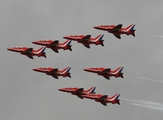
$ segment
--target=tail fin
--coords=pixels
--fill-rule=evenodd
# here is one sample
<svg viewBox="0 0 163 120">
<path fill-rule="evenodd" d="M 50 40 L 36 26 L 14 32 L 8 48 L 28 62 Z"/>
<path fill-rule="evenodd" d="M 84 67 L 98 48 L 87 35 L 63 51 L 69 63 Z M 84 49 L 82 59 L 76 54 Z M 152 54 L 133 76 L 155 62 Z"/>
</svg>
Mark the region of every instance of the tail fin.
<svg viewBox="0 0 163 120">
<path fill-rule="evenodd" d="M 96 87 L 92 87 L 89 89 L 85 91 L 89 94 L 90 93 L 95 93 L 95 91 Z"/>
<path fill-rule="evenodd" d="M 129 26 L 125 28 L 126 32 L 129 31 L 136 31 L 134 30 L 135 24 L 133 24 L 129 25 Z"/>
<path fill-rule="evenodd" d="M 44 56 L 46 59 L 46 51 L 45 53 L 46 46 L 44 46 L 42 47 L 34 52 L 36 53 L 35 54 L 39 56 L 37 57 Z"/>
<path fill-rule="evenodd" d="M 121 67 L 117 68 L 117 69 L 112 72 L 116 74 L 118 73 L 122 73 L 122 71 L 124 67 Z"/>
<path fill-rule="evenodd" d="M 36 49 L 36 53 L 45 53 L 46 46 L 44 46 L 42 47 L 37 50 Z"/>
<path fill-rule="evenodd" d="M 61 44 L 64 46 L 70 46 L 72 40 L 68 40 L 63 43 Z"/>
<path fill-rule="evenodd" d="M 71 45 L 70 45 L 72 41 L 73 40 L 68 40 L 67 42 L 67 46 L 70 46 L 68 48 L 71 52 L 72 50 Z"/>
<path fill-rule="evenodd" d="M 111 100 L 115 100 L 115 99 L 118 94 L 116 94 L 111 97 L 110 98 Z"/>
<path fill-rule="evenodd" d="M 135 28 L 134 30 L 135 24 L 133 24 L 130 29 L 131 34 L 135 37 Z"/>
<path fill-rule="evenodd" d="M 63 75 L 65 73 L 69 73 L 69 72 L 71 68 L 72 67 L 66 67 L 66 68 L 62 70 Z"/>
<path fill-rule="evenodd" d="M 101 34 L 94 38 L 95 41 L 99 40 L 100 42 L 103 38 L 104 34 Z"/>
<path fill-rule="evenodd" d="M 119 98 L 120 94 L 117 94 L 117 95 L 114 100 L 117 101 L 114 103 L 118 103 L 116 104 L 120 105 L 120 101 Z"/>
<path fill-rule="evenodd" d="M 132 24 L 131 28 L 130 29 L 132 32 L 133 30 L 136 31 L 134 29 L 135 25 L 136 24 Z"/>
<path fill-rule="evenodd" d="M 120 94 L 116 94 L 114 95 L 110 98 L 112 102 L 112 104 L 115 104 L 116 103 L 120 105 L 119 98 Z"/>
<path fill-rule="evenodd" d="M 120 93 L 119 95 L 118 93 L 115 97 L 115 100 L 119 100 Z"/>
<path fill-rule="evenodd" d="M 68 41 L 67 45 L 70 46 L 70 45 L 72 41 L 73 40 L 68 40 Z"/>
</svg>

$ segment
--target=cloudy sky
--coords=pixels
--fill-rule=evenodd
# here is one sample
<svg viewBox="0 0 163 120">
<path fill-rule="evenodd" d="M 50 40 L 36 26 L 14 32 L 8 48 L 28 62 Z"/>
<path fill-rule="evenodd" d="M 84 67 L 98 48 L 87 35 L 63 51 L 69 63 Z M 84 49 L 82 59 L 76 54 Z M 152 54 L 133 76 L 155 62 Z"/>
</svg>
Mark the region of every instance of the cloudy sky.
<svg viewBox="0 0 163 120">
<path fill-rule="evenodd" d="M 163 16 L 162 0 L 131 0 L 91 0 L 93 1 L 83 0 L 66 1 L 60 0 L 31 0 L 27 1 L 23 0 L 10 0 L 6 1 L 2 0 L 0 2 L 0 32 L 1 42 L 0 46 L 1 54 L 1 60 L 0 64 L 1 68 L 0 91 L 0 118 L 3 120 L 54 120 L 62 120 L 66 119 L 77 120 L 107 119 L 116 120 L 150 120 L 163 118 L 163 99 L 162 95 L 163 85 L 162 67 L 163 59 L 163 35 L 162 30 L 163 26 L 162 22 Z M 82 45 L 72 41 L 72 46 L 73 52 L 60 50 L 58 54 L 49 49 L 46 49 L 47 54 L 47 58 L 40 58 L 36 57 L 32 60 L 17 53 L 7 51 L 7 47 L 22 46 L 32 47 L 37 50 L 40 46 L 32 44 L 32 41 L 43 39 L 57 39 L 64 42 L 63 36 L 74 34 L 91 34 L 93 38 L 100 34 L 104 34 L 104 47 L 100 46 L 91 45 L 91 49 L 87 49 Z M 83 100 L 69 94 L 58 91 L 58 88 L 67 87 L 82 87 L 87 89 L 93 86 L 97 86 L 96 92 L 111 96 L 116 93 L 120 93 L 121 105 L 116 105 L 108 104 L 107 107 L 88 99 Z M 122 35 L 120 40 L 116 38 L 111 34 L 104 31 L 93 29 L 93 26 L 105 24 L 119 24 L 120 23 L 125 27 L 131 24 L 136 24 L 136 37 L 130 36 Z M 83 71 L 83 68 L 96 66 L 99 67 L 108 67 L 114 69 L 120 66 L 124 66 L 124 79 L 118 78 L 113 78 L 109 81 L 95 74 Z M 72 78 L 63 78 L 61 77 L 57 80 L 44 74 L 32 71 L 33 68 L 40 67 L 55 67 L 62 69 L 68 66 L 72 66 L 71 72 Z"/>
</svg>

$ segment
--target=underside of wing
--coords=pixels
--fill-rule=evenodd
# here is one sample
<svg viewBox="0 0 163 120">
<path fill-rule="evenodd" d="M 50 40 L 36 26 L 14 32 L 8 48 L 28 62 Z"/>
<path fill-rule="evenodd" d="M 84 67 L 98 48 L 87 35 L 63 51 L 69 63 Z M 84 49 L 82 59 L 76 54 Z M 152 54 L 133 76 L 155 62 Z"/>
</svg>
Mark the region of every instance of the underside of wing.
<svg viewBox="0 0 163 120">
<path fill-rule="evenodd" d="M 56 75 L 53 75 L 51 76 L 55 78 L 58 79 L 58 76 Z"/>
<path fill-rule="evenodd" d="M 29 48 L 21 53 L 25 54 L 30 54 L 32 52 L 33 48 Z"/>
<path fill-rule="evenodd" d="M 108 96 L 106 95 L 104 95 L 102 96 L 96 100 L 100 101 L 105 101 Z"/>
<path fill-rule="evenodd" d="M 117 34 L 113 33 L 113 35 L 119 39 L 121 39 L 121 38 L 120 34 Z"/>
<path fill-rule="evenodd" d="M 28 55 L 26 56 L 30 58 L 33 59 L 33 56 L 31 55 Z"/>
<path fill-rule="evenodd" d="M 91 35 L 87 35 L 83 37 L 82 40 L 89 40 L 91 37 Z"/>
<path fill-rule="evenodd" d="M 107 106 L 107 103 L 105 102 L 99 102 L 105 106 Z"/>
<path fill-rule="evenodd" d="M 79 94 L 81 94 L 83 90 L 83 88 L 79 88 L 79 89 L 74 92 L 74 93 Z"/>
<path fill-rule="evenodd" d="M 122 27 L 122 24 L 118 24 L 118 25 L 114 27 L 111 31 L 112 32 L 119 32 Z"/>
<path fill-rule="evenodd" d="M 54 52 L 59 53 L 58 49 L 54 48 L 51 48 Z"/>
<path fill-rule="evenodd" d="M 54 74 L 59 70 L 57 68 L 52 70 L 48 73 L 52 74 Z"/>
<path fill-rule="evenodd" d="M 53 41 L 50 45 L 50 46 L 54 46 L 58 45 L 59 41 L 60 40 L 57 40 Z"/>
<path fill-rule="evenodd" d="M 80 95 L 76 95 L 80 98 L 82 99 L 84 98 Z"/>
<path fill-rule="evenodd" d="M 109 80 L 110 80 L 110 77 L 108 76 L 102 76 L 105 78 Z"/>
<path fill-rule="evenodd" d="M 102 73 L 106 73 L 110 72 L 111 69 L 109 68 L 106 69 L 102 71 Z"/>
<path fill-rule="evenodd" d="M 90 45 L 88 44 L 83 44 L 85 47 L 90 48 Z"/>
</svg>

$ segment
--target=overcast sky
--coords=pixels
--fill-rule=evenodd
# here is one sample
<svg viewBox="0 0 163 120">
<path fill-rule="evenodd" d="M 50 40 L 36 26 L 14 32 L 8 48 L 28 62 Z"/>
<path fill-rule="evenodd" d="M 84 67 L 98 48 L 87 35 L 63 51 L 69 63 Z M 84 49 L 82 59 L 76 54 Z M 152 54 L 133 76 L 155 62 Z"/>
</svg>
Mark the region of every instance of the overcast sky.
<svg viewBox="0 0 163 120">
<path fill-rule="evenodd" d="M 163 62 L 163 38 L 162 27 L 163 15 L 162 0 L 105 0 L 76 0 L 72 1 L 56 0 L 7 0 L 9 1 L 1 0 L 0 5 L 0 32 L 1 42 L 0 46 L 1 54 L 1 60 L 0 64 L 1 68 L 0 91 L 0 120 L 49 120 L 97 120 L 101 119 L 120 120 L 147 120 L 162 119 L 163 107 L 163 99 L 162 95 L 163 87 L 163 78 L 162 74 Z M 47 54 L 47 58 L 40 58 L 36 57 L 32 60 L 22 55 L 7 50 L 7 48 L 17 46 L 25 46 L 37 49 L 42 47 L 31 43 L 40 39 L 56 39 L 62 42 L 66 40 L 62 36 L 73 35 L 77 34 L 91 34 L 93 38 L 100 34 L 104 34 L 104 47 L 100 46 L 91 45 L 91 49 L 87 49 L 83 45 L 73 41 L 72 44 L 72 52 L 60 50 L 58 54 L 49 49 L 46 49 Z M 86 89 L 96 85 L 96 92 L 111 96 L 120 92 L 121 106 L 109 104 L 107 107 L 88 99 L 83 100 L 64 92 L 58 91 L 58 88 L 67 87 L 82 87 Z M 123 28 L 131 24 L 136 24 L 136 37 L 130 36 L 122 35 L 120 39 L 115 38 L 112 34 L 102 31 L 94 29 L 93 26 L 101 25 L 104 24 L 123 24 Z M 120 66 L 124 66 L 124 79 L 112 77 L 110 81 L 102 77 L 95 74 L 83 71 L 84 68 L 95 66 L 100 67 L 106 67 L 114 69 Z M 62 69 L 68 66 L 72 66 L 71 73 L 72 78 L 65 78 L 59 77 L 58 80 L 44 74 L 32 71 L 33 68 L 40 67 L 52 67 Z"/>
</svg>

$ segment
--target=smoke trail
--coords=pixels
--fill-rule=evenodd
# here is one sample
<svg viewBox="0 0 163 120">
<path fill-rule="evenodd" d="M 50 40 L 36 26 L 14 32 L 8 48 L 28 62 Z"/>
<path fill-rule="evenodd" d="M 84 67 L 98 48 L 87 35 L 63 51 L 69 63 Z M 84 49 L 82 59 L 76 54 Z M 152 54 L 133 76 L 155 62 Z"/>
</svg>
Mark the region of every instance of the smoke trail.
<svg viewBox="0 0 163 120">
<path fill-rule="evenodd" d="M 142 100 L 135 100 L 124 98 L 120 98 L 125 101 L 129 104 L 141 107 L 149 108 L 155 110 L 163 111 L 163 104 L 155 102 L 148 101 Z"/>
<path fill-rule="evenodd" d="M 151 36 L 156 37 L 163 38 L 163 36 L 162 35 L 158 35 L 150 34 L 148 35 Z"/>
<path fill-rule="evenodd" d="M 163 83 L 163 80 L 157 80 L 149 78 L 143 77 L 137 77 L 140 79 L 146 80 L 150 81 Z"/>
</svg>

